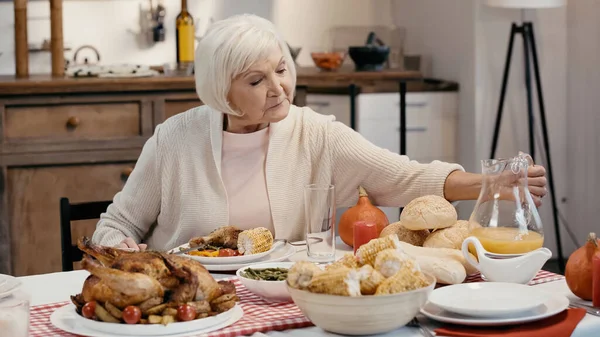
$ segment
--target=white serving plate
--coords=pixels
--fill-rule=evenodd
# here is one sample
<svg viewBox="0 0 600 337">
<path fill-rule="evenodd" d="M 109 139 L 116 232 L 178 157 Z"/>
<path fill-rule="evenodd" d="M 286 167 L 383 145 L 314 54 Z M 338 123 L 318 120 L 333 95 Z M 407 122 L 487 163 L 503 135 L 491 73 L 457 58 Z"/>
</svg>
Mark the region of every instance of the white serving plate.
<svg viewBox="0 0 600 337">
<path fill-rule="evenodd" d="M 548 293 L 548 296 L 543 304 L 531 310 L 508 316 L 496 317 L 479 317 L 467 316 L 447 311 L 429 302 L 420 310 L 422 314 L 431 319 L 447 323 L 472 326 L 500 326 L 521 324 L 540 320 L 557 314 L 567 309 L 569 305 L 569 301 L 566 296 L 552 293 Z"/>
<path fill-rule="evenodd" d="M 291 257 L 296 253 L 296 248 L 289 243 L 287 243 L 281 248 L 275 250 L 269 254 L 265 255 L 261 258 L 244 263 L 230 264 L 203 264 L 205 268 L 209 271 L 236 271 L 241 268 L 247 266 L 269 262 L 277 262 L 286 260 Z"/>
<path fill-rule="evenodd" d="M 0 274 L 0 299 L 4 298 L 10 295 L 21 287 L 22 282 L 15 277 L 10 275 L 3 274 Z"/>
<path fill-rule="evenodd" d="M 244 315 L 241 306 L 237 305 L 233 308 L 216 316 L 199 319 L 187 322 L 177 322 L 166 325 L 158 324 L 140 324 L 130 325 L 122 323 L 110 323 L 100 322 L 84 318 L 76 313 L 74 304 L 68 304 L 52 312 L 50 319 L 51 323 L 58 328 L 64 331 L 75 334 L 92 337 L 125 336 L 160 336 L 179 337 L 202 334 L 218 330 L 231 325 L 238 321 Z"/>
<path fill-rule="evenodd" d="M 285 246 L 287 242 L 281 241 L 276 241 L 268 251 L 256 254 L 235 256 L 225 257 L 213 257 L 195 256 L 187 254 L 182 254 L 180 255 L 197 261 L 204 265 L 213 264 L 238 264 L 251 262 L 262 258 Z M 189 245 L 190 244 L 186 243 L 169 251 L 169 253 L 177 252 L 181 248 L 185 249 L 189 249 Z"/>
<path fill-rule="evenodd" d="M 542 305 L 548 296 L 548 292 L 525 285 L 513 283 L 491 282 L 476 282 L 451 285 L 435 289 L 431 294 L 429 298 L 429 302 L 447 311 L 474 317 L 492 317 L 496 318 L 504 316 L 508 316 L 528 311 Z"/>
</svg>

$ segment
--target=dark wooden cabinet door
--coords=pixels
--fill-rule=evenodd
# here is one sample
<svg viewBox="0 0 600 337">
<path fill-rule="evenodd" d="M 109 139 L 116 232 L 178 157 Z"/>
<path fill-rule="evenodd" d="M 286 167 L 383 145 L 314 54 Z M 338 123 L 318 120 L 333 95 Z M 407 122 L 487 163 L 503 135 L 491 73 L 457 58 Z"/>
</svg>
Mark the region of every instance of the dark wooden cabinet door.
<svg viewBox="0 0 600 337">
<path fill-rule="evenodd" d="M 105 200 L 112 200 L 115 194 L 122 189 L 124 183 L 134 164 L 130 163 L 80 165 L 64 166 L 7 168 L 7 187 L 10 230 L 12 275 L 19 276 L 61 271 L 60 219 L 59 202 L 60 197 L 68 197 L 71 202 L 83 202 Z M 72 235 L 74 242 L 82 235 L 92 236 L 97 220 L 72 222 Z"/>
</svg>

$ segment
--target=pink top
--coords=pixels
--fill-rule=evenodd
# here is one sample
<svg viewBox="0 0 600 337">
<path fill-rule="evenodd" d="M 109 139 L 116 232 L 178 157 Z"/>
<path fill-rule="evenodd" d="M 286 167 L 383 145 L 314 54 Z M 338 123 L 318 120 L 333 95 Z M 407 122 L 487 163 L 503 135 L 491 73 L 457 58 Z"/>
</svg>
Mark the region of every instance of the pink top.
<svg viewBox="0 0 600 337">
<path fill-rule="evenodd" d="M 229 213 L 229 224 L 244 230 L 259 227 L 266 227 L 275 235 L 266 183 L 265 170 L 265 165 L 269 139 L 269 127 L 252 133 L 242 134 L 223 132 L 222 153 L 222 177 L 227 194 Z"/>
</svg>

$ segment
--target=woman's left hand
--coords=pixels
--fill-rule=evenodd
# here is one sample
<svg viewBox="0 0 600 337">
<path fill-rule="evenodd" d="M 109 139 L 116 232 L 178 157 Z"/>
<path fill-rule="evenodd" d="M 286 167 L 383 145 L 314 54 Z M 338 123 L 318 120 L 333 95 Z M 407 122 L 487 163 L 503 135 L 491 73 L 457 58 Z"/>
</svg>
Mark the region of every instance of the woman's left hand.
<svg viewBox="0 0 600 337">
<path fill-rule="evenodd" d="M 529 190 L 533 198 L 534 202 L 537 207 L 540 207 L 542 203 L 542 198 L 547 194 L 547 190 L 546 186 L 547 184 L 546 171 L 544 167 L 539 165 L 534 165 L 529 167 L 528 172 L 528 182 Z"/>
</svg>

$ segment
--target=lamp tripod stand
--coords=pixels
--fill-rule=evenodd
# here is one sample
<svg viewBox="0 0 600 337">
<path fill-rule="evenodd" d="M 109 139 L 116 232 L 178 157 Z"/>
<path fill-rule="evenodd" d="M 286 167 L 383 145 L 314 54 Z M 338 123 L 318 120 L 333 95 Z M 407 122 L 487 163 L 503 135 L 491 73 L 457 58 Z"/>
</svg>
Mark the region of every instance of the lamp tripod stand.
<svg viewBox="0 0 600 337">
<path fill-rule="evenodd" d="M 504 71 L 500 97 L 494 131 L 490 158 L 495 158 L 495 154 L 498 140 L 507 85 L 515 34 L 521 34 L 523 39 L 523 46 L 525 62 L 525 80 L 527 100 L 528 120 L 529 154 L 535 159 L 534 124 L 533 103 L 531 83 L 531 57 L 533 64 L 536 85 L 543 139 L 544 150 L 546 154 L 547 162 L 547 172 L 552 206 L 559 267 L 560 271 L 564 273 L 564 258 L 562 248 L 554 183 L 548 134 L 547 129 L 545 110 L 536 48 L 533 30 L 533 26 L 531 22 L 523 22 L 522 26 L 512 22 L 512 24 Z"/>
</svg>

